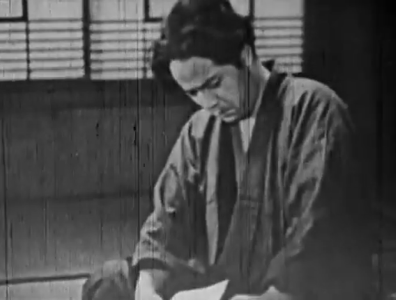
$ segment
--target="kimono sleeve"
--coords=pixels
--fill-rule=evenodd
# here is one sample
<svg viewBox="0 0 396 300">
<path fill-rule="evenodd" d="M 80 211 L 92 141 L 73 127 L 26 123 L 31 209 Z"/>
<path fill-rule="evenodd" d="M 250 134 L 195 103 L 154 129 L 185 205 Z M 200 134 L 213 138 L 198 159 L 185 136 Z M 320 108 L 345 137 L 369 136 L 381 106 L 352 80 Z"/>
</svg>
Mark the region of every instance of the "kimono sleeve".
<svg viewBox="0 0 396 300">
<path fill-rule="evenodd" d="M 354 158 L 352 154 L 353 128 L 346 106 L 335 95 L 328 99 L 308 99 L 304 104 L 296 108 L 293 122 L 290 147 L 284 175 L 283 206 L 284 234 L 281 248 L 270 263 L 267 279 L 270 284 L 293 299 L 308 299 L 323 300 L 332 299 L 347 300 L 363 299 L 369 287 L 370 267 L 371 265 L 367 231 L 360 225 L 364 224 L 365 204 L 357 197 L 354 170 Z"/>
<path fill-rule="evenodd" d="M 198 211 L 197 190 L 197 155 L 195 149 L 194 139 L 191 135 L 191 122 L 188 122 L 184 127 L 169 156 L 165 166 L 154 188 L 154 193 L 153 197 L 154 207 L 153 211 L 144 223 L 141 230 L 140 239 L 136 247 L 133 259 L 133 265 L 137 266 L 146 263 L 163 267 L 167 269 L 186 268 L 195 268 L 190 264 L 196 255 L 196 243 L 195 239 L 200 236 L 195 230 L 196 219 L 201 217 Z"/>
</svg>

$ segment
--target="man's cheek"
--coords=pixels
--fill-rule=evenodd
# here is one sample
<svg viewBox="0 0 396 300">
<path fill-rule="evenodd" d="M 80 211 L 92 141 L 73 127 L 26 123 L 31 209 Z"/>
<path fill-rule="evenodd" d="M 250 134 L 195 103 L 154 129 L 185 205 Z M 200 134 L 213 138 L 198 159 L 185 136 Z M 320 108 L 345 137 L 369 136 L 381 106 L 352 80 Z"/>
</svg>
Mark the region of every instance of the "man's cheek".
<svg viewBox="0 0 396 300">
<path fill-rule="evenodd" d="M 216 95 L 220 102 L 227 105 L 228 106 L 236 106 L 234 105 L 238 102 L 237 100 L 239 95 L 238 94 L 238 90 L 231 86 L 223 89 L 216 94 L 218 95 Z"/>
<path fill-rule="evenodd" d="M 196 97 L 194 97 L 190 96 L 190 99 L 196 104 L 202 108 L 204 108 L 204 104 Z"/>
</svg>

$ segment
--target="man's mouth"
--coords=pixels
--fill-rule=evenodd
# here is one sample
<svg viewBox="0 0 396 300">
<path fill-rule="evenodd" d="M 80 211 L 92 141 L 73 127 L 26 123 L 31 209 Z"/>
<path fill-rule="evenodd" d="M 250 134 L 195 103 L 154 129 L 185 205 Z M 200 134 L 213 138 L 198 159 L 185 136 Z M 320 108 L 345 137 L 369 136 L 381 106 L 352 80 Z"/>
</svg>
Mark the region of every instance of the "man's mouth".
<svg viewBox="0 0 396 300">
<path fill-rule="evenodd" d="M 223 110 L 225 111 L 220 111 L 219 116 L 224 118 L 232 116 L 236 113 L 235 112 L 234 110 Z"/>
<path fill-rule="evenodd" d="M 222 119 L 227 118 L 233 117 L 235 114 L 235 110 L 231 109 L 222 108 L 217 106 L 214 106 L 208 109 L 208 111 L 213 115 Z"/>
</svg>

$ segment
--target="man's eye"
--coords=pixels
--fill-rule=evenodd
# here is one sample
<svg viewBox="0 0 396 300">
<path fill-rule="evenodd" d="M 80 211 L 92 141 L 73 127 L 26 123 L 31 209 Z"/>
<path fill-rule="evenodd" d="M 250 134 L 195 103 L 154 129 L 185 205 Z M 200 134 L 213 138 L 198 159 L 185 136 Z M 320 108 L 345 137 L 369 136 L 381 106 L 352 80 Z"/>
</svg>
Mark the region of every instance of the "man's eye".
<svg viewBox="0 0 396 300">
<path fill-rule="evenodd" d="M 193 97 L 197 95 L 198 91 L 196 90 L 192 90 L 188 92 L 189 95 Z"/>
<path fill-rule="evenodd" d="M 199 89 L 190 90 L 186 92 L 189 96 L 193 97 L 197 96 L 198 92 L 201 90 L 209 90 L 214 89 L 220 86 L 221 82 L 220 78 L 216 78 L 212 80 Z"/>
<path fill-rule="evenodd" d="M 211 83 L 210 82 L 209 88 L 216 88 L 220 85 L 221 81 L 219 78 L 214 79 Z"/>
</svg>

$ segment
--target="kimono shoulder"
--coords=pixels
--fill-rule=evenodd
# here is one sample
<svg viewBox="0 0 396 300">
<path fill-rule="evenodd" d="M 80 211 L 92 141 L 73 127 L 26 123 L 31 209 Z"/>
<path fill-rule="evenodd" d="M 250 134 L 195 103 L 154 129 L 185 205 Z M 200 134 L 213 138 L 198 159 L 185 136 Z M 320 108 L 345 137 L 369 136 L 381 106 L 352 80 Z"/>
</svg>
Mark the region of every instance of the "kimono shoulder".
<svg viewBox="0 0 396 300">
<path fill-rule="evenodd" d="M 301 78 L 289 77 L 289 80 L 286 80 L 285 95 L 285 105 L 292 110 L 293 119 L 304 116 L 306 117 L 313 114 L 318 118 L 323 118 L 327 116 L 342 117 L 347 115 L 348 106 L 341 99 L 336 92 L 326 85 L 314 80 L 306 78 Z"/>
<path fill-rule="evenodd" d="M 353 129 L 347 106 L 333 90 L 326 85 L 310 79 L 288 76 L 283 82 L 279 92 L 284 109 L 278 144 L 282 151 L 280 167 L 277 169 L 281 179 L 277 188 L 279 201 L 274 197 L 274 207 L 278 209 L 273 223 L 280 229 L 274 233 L 274 241 L 278 237 L 278 245 L 273 252 L 274 254 L 266 273 L 266 283 L 273 285 L 280 291 L 296 299 L 331 299 L 350 300 L 364 299 L 371 271 L 371 261 L 367 220 L 368 205 L 359 196 L 357 191 L 359 176 L 357 171 L 353 146 Z M 273 151 L 279 156 L 279 151 Z"/>
</svg>

